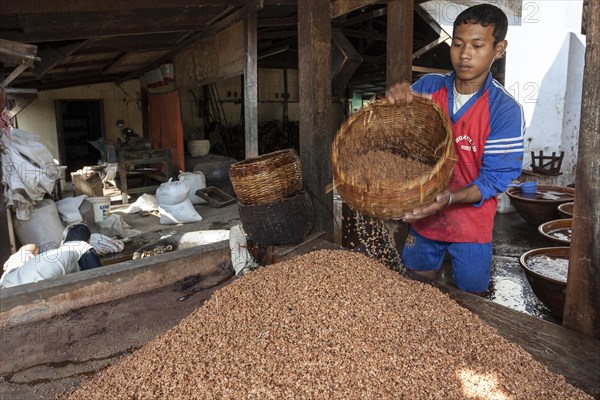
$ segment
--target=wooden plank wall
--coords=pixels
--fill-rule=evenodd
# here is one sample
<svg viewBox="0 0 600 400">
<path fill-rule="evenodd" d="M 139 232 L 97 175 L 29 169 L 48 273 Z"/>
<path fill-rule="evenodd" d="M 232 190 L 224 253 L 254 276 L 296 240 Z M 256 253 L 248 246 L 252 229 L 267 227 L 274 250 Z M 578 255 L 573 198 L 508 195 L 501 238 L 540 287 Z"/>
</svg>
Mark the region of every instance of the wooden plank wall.
<svg viewBox="0 0 600 400">
<path fill-rule="evenodd" d="M 583 83 L 582 105 L 576 177 L 574 217 L 567 288 L 563 321 L 563 325 L 596 338 L 600 338 L 600 183 L 598 155 L 600 151 L 600 2 L 592 0 L 589 4 L 587 27 L 585 65 Z"/>
<path fill-rule="evenodd" d="M 331 192 L 326 193 L 326 187 L 332 181 L 330 164 L 332 143 L 334 132 L 331 115 L 332 109 L 331 82 L 331 13 L 329 0 L 298 1 L 299 92 L 300 104 L 300 155 L 302 163 L 305 189 L 311 196 L 315 211 L 314 231 L 327 231 L 326 239 L 332 240 L 333 235 L 333 197 Z"/>
</svg>

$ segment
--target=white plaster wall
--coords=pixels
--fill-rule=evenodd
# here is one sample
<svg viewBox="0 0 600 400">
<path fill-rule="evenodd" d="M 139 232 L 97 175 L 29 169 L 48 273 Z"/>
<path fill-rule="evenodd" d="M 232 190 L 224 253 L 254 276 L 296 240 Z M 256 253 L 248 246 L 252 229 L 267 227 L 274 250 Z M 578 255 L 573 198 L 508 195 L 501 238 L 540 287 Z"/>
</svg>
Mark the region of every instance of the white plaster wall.
<svg viewBox="0 0 600 400">
<path fill-rule="evenodd" d="M 538 154 L 541 149 L 546 153 L 565 151 L 562 168 L 563 175 L 553 179 L 553 184 L 564 185 L 574 182 L 581 99 L 585 44 L 584 38 L 580 33 L 583 0 L 522 0 L 521 16 L 509 14 L 508 46 L 506 57 L 505 87 L 523 106 L 526 122 L 526 134 L 524 168 L 529 169 L 531 161 L 531 150 Z M 448 33 L 452 34 L 452 23 L 456 17 L 466 6 L 443 0 L 426 2 L 422 5 Z"/>
<path fill-rule="evenodd" d="M 16 118 L 18 127 L 40 136 L 40 140 L 49 150 L 57 160 L 59 156 L 59 152 L 57 140 L 57 131 L 54 100 L 103 100 L 105 138 L 114 142 L 121 134 L 121 128 L 116 127 L 116 121 L 120 119 L 125 121 L 125 125 L 141 135 L 143 132 L 141 111 L 138 107 L 140 88 L 138 80 L 132 80 L 121 85 L 125 92 L 112 83 L 97 84 L 45 91 L 39 93 L 39 98 L 19 113 Z"/>
<path fill-rule="evenodd" d="M 554 184 L 565 185 L 574 182 L 575 176 L 576 153 L 581 101 L 581 81 L 583 76 L 584 56 L 584 38 L 580 35 L 582 6 L 582 0 L 539 0 L 534 2 L 524 1 L 521 25 L 509 27 L 505 86 L 523 106 L 527 127 L 525 147 L 525 168 L 528 169 L 531 162 L 530 151 L 537 153 L 542 150 L 546 153 L 565 151 L 562 168 L 563 175 L 554 179 Z"/>
<path fill-rule="evenodd" d="M 584 64 L 585 54 L 585 45 L 580 35 L 570 33 L 569 58 L 565 100 L 565 107 L 563 119 L 563 128 L 561 140 L 562 148 L 565 152 L 562 168 L 563 174 L 557 181 L 562 185 L 573 183 L 576 172 L 577 155 L 582 101 Z"/>
</svg>

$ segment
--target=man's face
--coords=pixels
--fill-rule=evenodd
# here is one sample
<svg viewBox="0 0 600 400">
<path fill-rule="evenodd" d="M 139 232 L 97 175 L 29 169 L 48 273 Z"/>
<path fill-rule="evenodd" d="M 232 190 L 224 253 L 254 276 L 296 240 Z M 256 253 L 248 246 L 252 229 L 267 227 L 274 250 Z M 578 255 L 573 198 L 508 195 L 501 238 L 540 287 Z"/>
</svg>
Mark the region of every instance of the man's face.
<svg viewBox="0 0 600 400">
<path fill-rule="evenodd" d="M 477 23 L 473 24 L 460 24 L 455 29 L 450 54 L 453 67 L 455 71 L 458 83 L 462 86 L 462 93 L 471 93 L 477 90 L 482 86 L 486 79 L 491 66 L 495 59 L 501 57 L 505 50 L 507 42 L 505 40 L 500 42 L 494 46 L 493 25 L 489 25 L 485 27 Z M 472 91 L 468 90 L 472 87 Z"/>
</svg>

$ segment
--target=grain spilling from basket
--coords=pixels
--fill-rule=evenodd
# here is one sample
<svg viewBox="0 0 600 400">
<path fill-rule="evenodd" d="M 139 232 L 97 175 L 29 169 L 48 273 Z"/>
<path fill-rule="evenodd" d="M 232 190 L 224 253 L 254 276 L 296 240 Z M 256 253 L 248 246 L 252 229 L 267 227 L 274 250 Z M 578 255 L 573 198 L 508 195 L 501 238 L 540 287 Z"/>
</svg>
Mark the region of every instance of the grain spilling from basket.
<svg viewBox="0 0 600 400">
<path fill-rule="evenodd" d="M 376 218 L 371 218 L 363 215 L 356 211 L 352 211 L 352 214 L 342 220 L 348 231 L 351 225 L 356 233 L 356 242 L 350 241 L 348 244 L 352 251 L 356 251 L 376 260 L 385 265 L 391 269 L 401 273 L 405 273 L 405 268 L 400 260 L 400 254 L 398 250 L 394 245 L 394 239 L 393 235 L 388 228 L 386 221 L 382 221 Z"/>
<path fill-rule="evenodd" d="M 384 219 L 399 218 L 406 212 L 435 201 L 436 196 L 447 189 L 454 163 L 453 146 L 453 135 L 450 122 L 444 112 L 430 100 L 416 96 L 412 103 L 406 106 L 389 105 L 385 101 L 373 103 L 361 110 L 344 122 L 338 131 L 332 145 L 332 172 L 334 185 L 345 202 L 353 209 L 369 216 Z"/>
<path fill-rule="evenodd" d="M 591 397 L 566 382 L 564 377 L 550 372 L 519 347 L 503 339 L 496 331 L 432 286 L 406 279 L 373 260 L 359 254 L 342 251 L 318 251 L 258 270 L 217 291 L 209 301 L 175 327 L 80 386 L 69 398 L 74 399 L 289 399 L 315 398 L 338 399 L 432 399 L 496 398 L 501 399 L 587 399 Z"/>
</svg>

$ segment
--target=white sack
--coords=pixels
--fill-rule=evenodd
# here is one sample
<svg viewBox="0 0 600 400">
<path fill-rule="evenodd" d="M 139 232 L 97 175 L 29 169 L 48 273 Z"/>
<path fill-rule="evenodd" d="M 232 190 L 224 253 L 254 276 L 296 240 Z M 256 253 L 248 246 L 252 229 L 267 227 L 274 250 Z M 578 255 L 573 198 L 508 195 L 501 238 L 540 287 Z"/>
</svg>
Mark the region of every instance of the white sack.
<svg viewBox="0 0 600 400">
<path fill-rule="evenodd" d="M 139 212 L 150 212 L 158 210 L 158 206 L 156 197 L 150 194 L 144 193 L 133 203 L 124 211 L 129 214 L 133 214 Z"/>
<path fill-rule="evenodd" d="M 189 198 L 193 204 L 207 204 L 206 200 L 196 195 L 197 190 L 201 189 L 206 188 L 206 182 L 204 173 L 200 171 L 194 172 L 183 172 L 179 171 L 181 172 L 178 177 L 180 181 L 187 181 L 190 183 Z"/>
<path fill-rule="evenodd" d="M 2 157 L 3 184 L 5 185 L 5 195 L 7 206 L 13 206 L 18 220 L 29 220 L 32 206 L 43 199 L 44 195 L 53 191 L 55 183 L 61 177 L 61 170 L 54 162 L 51 154 L 44 145 L 38 141 L 39 137 L 28 132 L 18 129 L 12 129 L 10 135 L 4 135 L 0 138 L 1 146 L 5 148 Z"/>
<path fill-rule="evenodd" d="M 121 215 L 112 213 L 106 220 L 97 223 L 98 227 L 101 228 L 102 233 L 107 236 L 113 236 L 118 235 L 123 238 L 127 238 L 139 235 L 144 232 L 135 229 L 131 229 L 131 226 L 126 223 Z"/>
<path fill-rule="evenodd" d="M 172 181 L 170 178 L 169 181 L 161 184 L 156 191 L 156 197 L 158 206 L 173 205 L 179 204 L 188 198 L 190 189 L 190 183 L 186 181 Z"/>
<path fill-rule="evenodd" d="M 84 220 L 79 210 L 79 208 L 83 201 L 87 196 L 85 195 L 81 195 L 76 197 L 67 197 L 60 200 L 56 203 L 57 208 L 62 221 L 66 226 L 73 224 L 81 223 Z"/>
<path fill-rule="evenodd" d="M 255 269 L 258 265 L 247 249 L 247 243 L 246 234 L 242 226 L 243 225 L 236 225 L 230 229 L 229 240 L 229 244 L 231 252 L 231 260 L 236 276 L 238 276 L 250 270 Z"/>
<path fill-rule="evenodd" d="M 188 223 L 202 221 L 202 217 L 198 213 L 187 196 L 184 201 L 174 205 L 157 205 L 160 213 L 160 223 L 167 225 L 171 224 Z"/>
<path fill-rule="evenodd" d="M 95 233 L 91 234 L 90 243 L 95 250 L 99 256 L 109 254 L 122 252 L 124 248 L 124 243 L 120 240 L 111 238 L 102 234 Z"/>
</svg>

